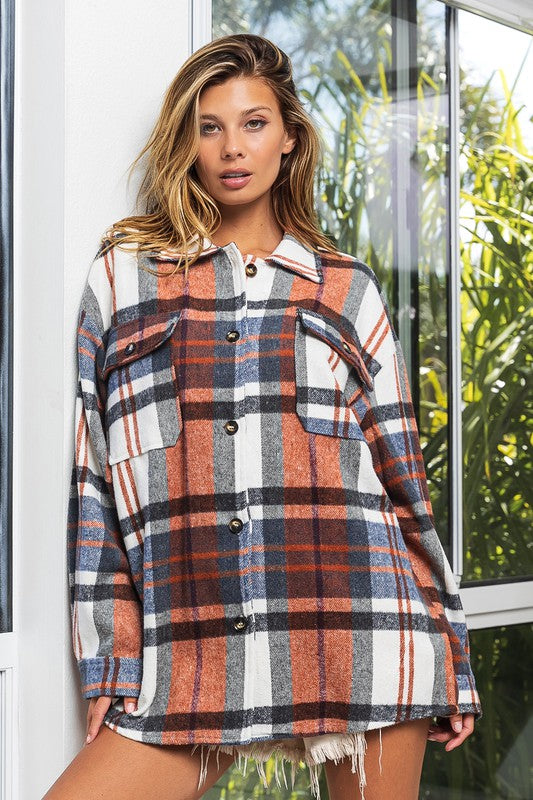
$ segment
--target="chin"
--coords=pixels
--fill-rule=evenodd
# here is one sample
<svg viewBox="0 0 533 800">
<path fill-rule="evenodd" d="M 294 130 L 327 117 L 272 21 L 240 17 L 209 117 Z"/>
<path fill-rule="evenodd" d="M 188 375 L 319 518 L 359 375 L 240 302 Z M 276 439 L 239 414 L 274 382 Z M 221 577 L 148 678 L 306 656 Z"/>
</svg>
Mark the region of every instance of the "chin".
<svg viewBox="0 0 533 800">
<path fill-rule="evenodd" d="M 226 206 L 235 206 L 252 203 L 259 199 L 260 196 L 247 196 L 243 193 L 235 194 L 228 193 L 229 196 L 221 198 L 214 198 L 219 205 Z"/>
</svg>

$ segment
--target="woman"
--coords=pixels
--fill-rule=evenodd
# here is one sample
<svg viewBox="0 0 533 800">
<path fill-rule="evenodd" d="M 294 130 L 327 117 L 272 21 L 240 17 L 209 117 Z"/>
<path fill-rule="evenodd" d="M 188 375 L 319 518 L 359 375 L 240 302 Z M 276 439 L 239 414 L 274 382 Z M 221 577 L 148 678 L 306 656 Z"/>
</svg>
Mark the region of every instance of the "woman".
<svg viewBox="0 0 533 800">
<path fill-rule="evenodd" d="M 89 699 L 88 746 L 83 748 L 45 797 L 108 797 L 199 798 L 234 761 L 253 757 L 265 785 L 264 761 L 272 754 L 280 766 L 306 761 L 314 797 L 323 763 L 331 798 L 416 798 L 427 738 L 458 747 L 470 733 L 481 710 L 469 661 L 468 635 L 455 581 L 436 534 L 401 348 L 381 289 L 370 267 L 337 250 L 320 231 L 314 208 L 313 179 L 320 151 L 318 135 L 297 97 L 287 56 L 264 37 L 243 34 L 217 39 L 190 56 L 168 89 L 156 127 L 138 160 L 147 154 L 144 215 L 128 217 L 111 227 L 91 267 L 81 305 L 78 330 L 79 382 L 76 405 L 76 446 L 69 511 L 69 570 L 74 650 L 80 670 L 83 695 Z"/>
</svg>

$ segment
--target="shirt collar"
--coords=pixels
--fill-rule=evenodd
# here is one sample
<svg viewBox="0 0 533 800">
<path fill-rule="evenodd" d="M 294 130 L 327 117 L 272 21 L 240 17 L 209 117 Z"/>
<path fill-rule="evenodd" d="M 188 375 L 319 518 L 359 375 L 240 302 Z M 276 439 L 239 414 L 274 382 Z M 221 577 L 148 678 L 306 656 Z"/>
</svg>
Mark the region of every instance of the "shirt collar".
<svg viewBox="0 0 533 800">
<path fill-rule="evenodd" d="M 320 264 L 320 256 L 290 233 L 284 230 L 283 237 L 272 253 L 263 260 L 278 264 L 316 283 L 323 283 L 323 276 Z M 200 260 L 219 251 L 227 251 L 236 247 L 235 243 L 231 242 L 223 246 L 216 245 L 208 238 L 204 236 L 202 253 L 195 264 Z M 176 251 L 166 250 L 155 251 L 145 252 L 144 254 L 155 258 L 159 261 L 177 261 Z M 196 253 L 198 237 L 196 237 L 188 253 Z"/>
</svg>

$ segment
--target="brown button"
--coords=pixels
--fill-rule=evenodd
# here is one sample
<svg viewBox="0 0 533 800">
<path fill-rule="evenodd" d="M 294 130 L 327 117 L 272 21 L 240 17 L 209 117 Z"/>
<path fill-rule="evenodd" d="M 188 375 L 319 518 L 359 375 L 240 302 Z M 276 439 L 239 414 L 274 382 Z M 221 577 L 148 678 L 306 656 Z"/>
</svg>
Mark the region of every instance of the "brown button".
<svg viewBox="0 0 533 800">
<path fill-rule="evenodd" d="M 130 342 L 126 347 L 124 351 L 126 355 L 128 355 L 135 350 L 136 346 L 136 343 L 134 342 Z"/>
<path fill-rule="evenodd" d="M 238 616 L 240 617 L 235 618 L 233 624 L 234 628 L 237 630 L 243 630 L 247 628 L 248 624 L 248 620 L 247 618 L 243 616 Z"/>
<path fill-rule="evenodd" d="M 238 518 L 233 518 L 229 523 L 229 527 L 231 532 L 234 533 L 238 533 L 242 530 L 243 526 L 243 522 Z"/>
<path fill-rule="evenodd" d="M 251 277 L 255 276 L 257 272 L 257 267 L 255 264 L 251 263 L 247 265 L 246 264 L 245 270 L 247 275 Z"/>
<path fill-rule="evenodd" d="M 237 341 L 240 337 L 239 331 L 235 330 L 229 330 L 226 335 L 226 339 L 231 342 Z"/>
<path fill-rule="evenodd" d="M 226 422 L 224 426 L 227 433 L 231 435 L 235 433 L 238 429 L 238 424 L 236 420 L 230 420 Z"/>
</svg>

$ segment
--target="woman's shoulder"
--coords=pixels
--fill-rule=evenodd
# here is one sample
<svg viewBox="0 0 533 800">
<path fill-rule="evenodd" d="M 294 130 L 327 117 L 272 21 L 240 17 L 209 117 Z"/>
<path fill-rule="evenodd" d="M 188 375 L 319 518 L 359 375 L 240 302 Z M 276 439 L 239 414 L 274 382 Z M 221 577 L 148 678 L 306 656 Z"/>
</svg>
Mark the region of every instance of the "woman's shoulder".
<svg viewBox="0 0 533 800">
<path fill-rule="evenodd" d="M 96 250 L 91 255 L 81 299 L 80 310 L 85 309 L 86 313 L 96 314 L 101 317 L 105 324 L 109 325 L 112 311 L 115 305 L 118 288 L 124 285 L 129 285 L 135 277 L 138 267 L 137 251 L 139 247 L 134 240 L 122 241 L 125 237 L 124 233 L 116 232 L 111 226 L 104 230 L 97 241 Z"/>
<path fill-rule="evenodd" d="M 138 239 L 140 232 L 139 228 L 130 227 L 126 228 L 122 227 L 119 229 L 114 226 L 118 223 L 113 223 L 104 230 L 100 237 L 94 259 L 95 260 L 102 258 L 107 253 L 111 251 L 117 252 L 121 250 L 136 253 L 138 248 Z"/>
<path fill-rule="evenodd" d="M 340 285 L 344 287 L 342 294 L 344 307 L 350 319 L 355 319 L 359 337 L 363 340 L 374 335 L 377 330 L 384 326 L 384 332 L 379 350 L 381 357 L 385 351 L 390 351 L 396 335 L 386 291 L 373 268 L 354 254 L 335 248 L 333 252 L 323 247 L 319 248 L 325 280 L 334 282 L 341 277 Z M 349 270 L 349 278 L 345 281 L 345 270 Z M 343 270 L 342 276 L 336 274 L 336 270 Z"/>
<path fill-rule="evenodd" d="M 337 248 L 333 250 L 329 250 L 324 247 L 319 246 L 320 257 L 327 265 L 334 268 L 337 267 L 344 269 L 348 268 L 352 270 L 360 283 L 362 278 L 364 282 L 372 284 L 376 294 L 376 298 L 383 298 L 383 290 L 382 285 L 376 273 L 372 267 L 356 255 L 352 253 L 345 252 Z"/>
</svg>

